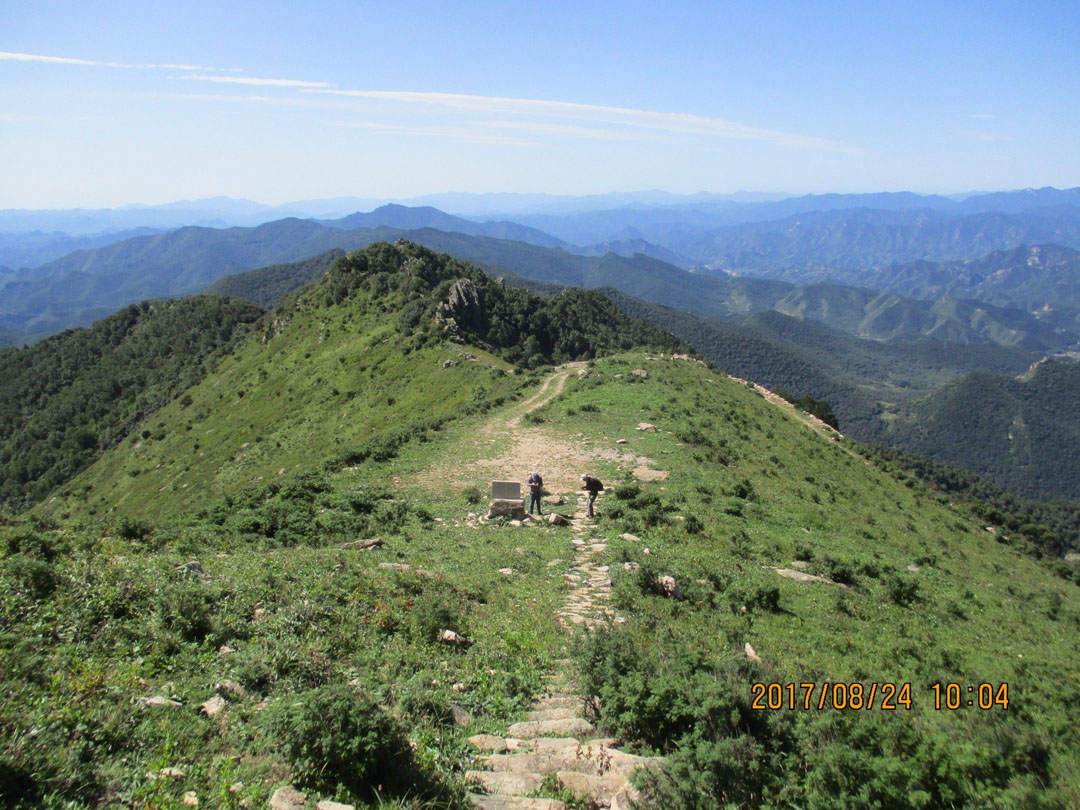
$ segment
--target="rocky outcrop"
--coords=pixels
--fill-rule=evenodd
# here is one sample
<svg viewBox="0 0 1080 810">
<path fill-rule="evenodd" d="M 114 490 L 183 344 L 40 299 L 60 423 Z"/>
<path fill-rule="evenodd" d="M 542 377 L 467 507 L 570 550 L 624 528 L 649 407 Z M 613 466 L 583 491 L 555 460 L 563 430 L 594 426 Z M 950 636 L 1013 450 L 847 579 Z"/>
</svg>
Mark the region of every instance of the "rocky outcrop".
<svg viewBox="0 0 1080 810">
<path fill-rule="evenodd" d="M 485 312 L 478 288 L 471 280 L 462 278 L 455 281 L 448 292 L 448 299 L 440 304 L 436 316 L 438 321 L 444 324 L 444 330 L 449 334 L 456 333 L 460 328 L 479 333 L 484 328 Z"/>
</svg>

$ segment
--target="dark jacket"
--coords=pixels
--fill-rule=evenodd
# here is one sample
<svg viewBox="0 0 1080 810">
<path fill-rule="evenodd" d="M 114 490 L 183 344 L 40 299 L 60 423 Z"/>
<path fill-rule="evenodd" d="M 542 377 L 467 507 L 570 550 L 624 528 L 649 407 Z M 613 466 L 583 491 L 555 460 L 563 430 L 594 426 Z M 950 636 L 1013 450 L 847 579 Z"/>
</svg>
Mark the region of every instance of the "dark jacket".
<svg viewBox="0 0 1080 810">
<path fill-rule="evenodd" d="M 586 476 L 582 487 L 594 495 L 604 490 L 604 484 L 598 479 L 591 476 Z"/>
</svg>

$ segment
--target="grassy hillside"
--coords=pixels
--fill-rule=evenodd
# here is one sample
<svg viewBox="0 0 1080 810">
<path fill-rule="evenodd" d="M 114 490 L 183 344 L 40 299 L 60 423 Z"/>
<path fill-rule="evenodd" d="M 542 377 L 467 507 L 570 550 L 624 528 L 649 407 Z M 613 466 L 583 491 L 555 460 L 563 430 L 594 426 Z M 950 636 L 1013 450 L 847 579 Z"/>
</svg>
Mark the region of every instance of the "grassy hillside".
<svg viewBox="0 0 1080 810">
<path fill-rule="evenodd" d="M 51 510 L 116 510 L 129 515 L 158 514 L 191 506 L 210 494 L 233 493 L 250 484 L 273 479 L 329 457 L 363 457 L 391 452 L 397 443 L 435 429 L 462 412 L 482 411 L 511 397 L 521 384 L 506 360 L 528 366 L 590 358 L 604 352 L 645 344 L 676 350 L 683 345 L 655 327 L 629 319 L 601 295 L 573 289 L 544 300 L 493 281 L 476 268 L 409 243 L 381 243 L 337 261 L 319 284 L 293 295 L 264 320 L 263 330 L 222 362 L 218 372 L 136 428 L 120 452 L 111 454 L 55 495 Z M 467 339 L 480 349 L 465 349 L 460 342 Z"/>
<path fill-rule="evenodd" d="M 379 298 L 320 307 L 302 296 L 288 317 L 195 388 L 185 412 L 170 405 L 146 423 L 165 437 L 122 445 L 75 483 L 94 482 L 88 503 L 59 505 L 3 531 L 3 741 L 0 754 L 6 802 L 30 807 L 114 803 L 172 807 L 189 790 L 207 807 L 260 806 L 280 783 L 371 807 L 463 807 L 461 774 L 473 760 L 465 736 L 505 729 L 566 654 L 556 615 L 570 587 L 563 578 L 575 548 L 567 529 L 472 520 L 491 478 L 520 478 L 537 466 L 555 493 L 572 494 L 585 469 L 609 484 L 588 536 L 603 540 L 615 607 L 626 623 L 600 630 L 574 648 L 580 692 L 600 698 L 600 729 L 666 756 L 666 771 L 644 786 L 660 807 L 1071 807 L 1080 784 L 1080 633 L 1076 587 L 1011 548 L 1008 534 L 904 479 L 885 473 L 803 418 L 698 363 L 641 353 L 619 354 L 537 376 L 502 373 L 503 364 L 472 346 L 396 346 L 396 307 L 378 314 Z M 752 709 L 754 683 L 910 683 L 911 709 Z M 1008 707 L 934 709 L 933 683 L 1008 685 Z M 372 453 L 340 453 L 382 430 L 406 431 L 416 416 L 435 417 L 447 408 L 457 417 Z M 365 408 L 319 402 L 352 364 Z M 162 492 L 157 463 L 198 470 Z M 467 649 L 451 649 L 433 640 L 448 625 L 473 642 Z M 799 567 L 831 581 L 794 582 L 771 569 Z M 344 550 L 343 541 L 378 535 L 382 551 Z M 665 598 L 657 584 L 663 574 L 677 578 L 684 599 Z M 212 719 L 198 708 L 217 691 L 226 703 Z M 303 421 L 331 413 L 346 417 L 317 430 Z M 230 441 L 224 453 L 211 449 L 207 430 Z M 488 407 L 458 407 L 481 390 Z M 154 695 L 177 702 L 154 708 L 138 702 Z M 521 385 L 522 402 L 496 403 Z M 258 426 L 263 442 L 248 436 L 242 420 Z M 658 426 L 655 433 L 634 430 L 643 419 Z M 125 518 L 98 520 L 115 505 Z"/>
<path fill-rule="evenodd" d="M 118 443 L 135 425 L 201 378 L 246 335 L 263 310 L 242 301 L 199 295 L 178 301 L 148 302 L 130 306 L 86 329 L 69 330 L 25 349 L 0 350 L 0 507 L 10 512 L 38 500 Z"/>
</svg>

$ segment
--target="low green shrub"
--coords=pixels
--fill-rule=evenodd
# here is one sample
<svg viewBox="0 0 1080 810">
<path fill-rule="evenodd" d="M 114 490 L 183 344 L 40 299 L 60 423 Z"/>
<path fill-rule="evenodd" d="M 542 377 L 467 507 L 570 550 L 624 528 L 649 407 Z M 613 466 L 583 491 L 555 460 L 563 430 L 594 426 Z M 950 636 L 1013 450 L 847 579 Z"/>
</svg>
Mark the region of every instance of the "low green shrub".
<svg viewBox="0 0 1080 810">
<path fill-rule="evenodd" d="M 381 709 L 373 697 L 347 685 L 332 685 L 313 689 L 273 705 L 267 712 L 267 722 L 293 772 L 296 784 L 333 793 L 340 784 L 355 795 L 366 797 L 376 793 L 378 788 L 392 792 L 404 791 L 414 786 L 417 774 L 406 736 L 390 714 Z"/>
</svg>

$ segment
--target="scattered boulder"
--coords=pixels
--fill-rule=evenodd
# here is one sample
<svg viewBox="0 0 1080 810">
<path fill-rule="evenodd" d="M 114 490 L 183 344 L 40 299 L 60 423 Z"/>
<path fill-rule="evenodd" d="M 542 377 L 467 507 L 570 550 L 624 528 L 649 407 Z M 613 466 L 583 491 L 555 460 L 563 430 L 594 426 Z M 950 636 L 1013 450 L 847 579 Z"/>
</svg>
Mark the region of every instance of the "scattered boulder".
<svg viewBox="0 0 1080 810">
<path fill-rule="evenodd" d="M 186 806 L 198 807 L 200 804 L 195 791 L 186 791 L 182 797 L 182 804 Z"/>
<path fill-rule="evenodd" d="M 217 651 L 219 655 L 227 655 L 235 653 L 235 649 L 230 647 L 226 645 L 220 645 Z"/>
<path fill-rule="evenodd" d="M 193 560 L 186 563 L 176 566 L 174 570 L 177 573 L 185 575 L 200 575 L 204 573 L 204 570 L 198 560 Z"/>
<path fill-rule="evenodd" d="M 352 550 L 367 551 L 382 548 L 384 542 L 381 538 L 377 538 L 360 539 L 345 543 L 340 547 L 344 550 Z"/>
<path fill-rule="evenodd" d="M 619 536 L 622 540 L 630 542 L 640 542 L 640 538 L 638 536 L 628 533 L 624 533 Z"/>
<path fill-rule="evenodd" d="M 744 651 L 748 659 L 760 664 L 763 663 L 761 658 L 759 657 L 754 648 L 749 642 L 746 642 L 744 646 Z"/>
<path fill-rule="evenodd" d="M 549 524 L 557 526 L 565 526 L 569 524 L 569 520 L 563 516 L 557 513 L 552 513 L 548 518 Z"/>
<path fill-rule="evenodd" d="M 644 379 L 649 377 L 649 374 L 647 370 L 641 368 L 632 370 L 632 374 L 636 376 Z"/>
<path fill-rule="evenodd" d="M 291 785 L 287 785 L 276 790 L 269 800 L 269 805 L 270 810 L 305 810 L 306 804 L 306 798 L 304 794 L 294 789 Z"/>
<path fill-rule="evenodd" d="M 437 638 L 439 642 L 451 646 L 463 648 L 468 646 L 472 643 L 466 639 L 455 631 L 447 629 L 440 630 Z"/>
<path fill-rule="evenodd" d="M 411 566 L 403 563 L 390 563 L 385 562 L 379 563 L 378 567 L 383 569 L 392 570 L 403 572 L 407 572 L 411 570 Z"/>
<path fill-rule="evenodd" d="M 638 424 L 636 430 L 646 432 L 658 432 L 658 429 L 656 425 L 649 423 L 643 422 Z"/>
<path fill-rule="evenodd" d="M 635 562 L 625 562 L 623 568 L 627 571 L 632 571 L 640 569 L 640 564 Z"/>
<path fill-rule="evenodd" d="M 224 692 L 234 696 L 240 699 L 246 698 L 246 691 L 244 687 L 233 680 L 225 679 L 217 683 L 214 686 L 216 692 Z"/>
<path fill-rule="evenodd" d="M 681 590 L 675 578 L 669 575 L 662 575 L 657 580 L 657 585 L 661 592 L 666 596 L 680 601 L 684 598 Z"/>
<path fill-rule="evenodd" d="M 511 576 L 516 572 L 511 568 L 499 568 L 497 572 L 505 576 Z"/>
<path fill-rule="evenodd" d="M 620 445 L 624 445 L 628 443 L 628 440 L 624 439 L 618 439 L 617 441 L 616 439 L 616 444 Z"/>
<path fill-rule="evenodd" d="M 137 704 L 148 707 L 158 707 L 167 706 L 178 707 L 182 706 L 181 702 L 159 695 L 137 698 Z"/>
<path fill-rule="evenodd" d="M 452 718 L 455 724 L 462 728 L 466 728 L 472 723 L 472 718 L 468 711 L 457 703 L 451 702 L 449 706 Z"/>
<path fill-rule="evenodd" d="M 562 496 L 558 495 L 554 495 L 552 496 L 548 496 L 545 500 L 546 503 L 553 506 L 564 505 L 566 502 Z"/>
<path fill-rule="evenodd" d="M 215 695 L 201 705 L 201 710 L 209 717 L 213 717 L 219 714 L 227 705 L 225 700 L 219 695 Z"/>
<path fill-rule="evenodd" d="M 324 799 L 319 801 L 316 806 L 316 810 L 355 810 L 355 806 L 350 804 L 346 804 Z"/>
</svg>

